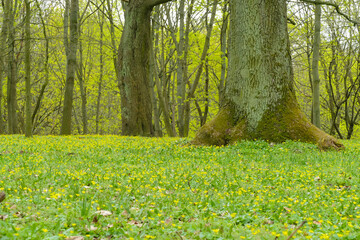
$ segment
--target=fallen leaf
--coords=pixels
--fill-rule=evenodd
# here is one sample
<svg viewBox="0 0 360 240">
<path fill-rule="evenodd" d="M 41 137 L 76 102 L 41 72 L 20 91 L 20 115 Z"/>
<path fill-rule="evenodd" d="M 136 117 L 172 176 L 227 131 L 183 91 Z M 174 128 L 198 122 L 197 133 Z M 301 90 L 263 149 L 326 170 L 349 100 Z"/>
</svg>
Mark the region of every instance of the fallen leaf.
<svg viewBox="0 0 360 240">
<path fill-rule="evenodd" d="M 73 236 L 66 238 L 66 240 L 84 240 L 84 237 L 80 236 Z"/>
<path fill-rule="evenodd" d="M 320 226 L 321 224 L 321 223 L 317 221 L 313 221 L 314 224 Z"/>
<path fill-rule="evenodd" d="M 6 220 L 8 217 L 8 215 L 0 215 L 0 220 Z"/>
<path fill-rule="evenodd" d="M 86 224 L 85 229 L 89 232 L 90 231 L 94 231 L 98 229 L 98 228 L 92 225 L 91 224 L 89 228 Z"/>
<path fill-rule="evenodd" d="M 133 207 L 129 209 L 132 211 L 138 212 L 140 209 L 136 207 Z"/>
<path fill-rule="evenodd" d="M 142 223 L 134 220 L 130 220 L 132 221 L 128 222 L 128 224 L 134 225 L 138 227 L 142 227 L 144 225 Z"/>
<path fill-rule="evenodd" d="M 101 211 L 97 211 L 94 213 L 104 216 L 109 216 L 113 214 L 109 211 L 105 210 L 99 210 Z"/>
</svg>

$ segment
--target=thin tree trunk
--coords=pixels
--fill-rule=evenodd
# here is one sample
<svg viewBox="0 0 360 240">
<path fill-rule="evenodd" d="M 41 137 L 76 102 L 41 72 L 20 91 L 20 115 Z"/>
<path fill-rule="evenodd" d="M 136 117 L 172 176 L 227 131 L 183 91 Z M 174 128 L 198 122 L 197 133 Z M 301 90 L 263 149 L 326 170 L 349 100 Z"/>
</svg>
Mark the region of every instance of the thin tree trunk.
<svg viewBox="0 0 360 240">
<path fill-rule="evenodd" d="M 95 133 L 99 135 L 99 131 L 100 113 L 101 98 L 102 92 L 103 72 L 104 65 L 103 60 L 103 40 L 104 34 L 103 30 L 104 18 L 104 14 L 102 14 L 102 19 L 101 17 L 99 25 L 100 27 L 100 40 L 99 49 L 100 73 L 98 84 L 98 90 L 96 106 L 96 128 Z"/>
<path fill-rule="evenodd" d="M 150 77 L 150 84 L 151 88 L 150 89 L 150 93 L 153 109 L 153 113 L 154 131 L 155 137 L 161 137 L 162 135 L 162 130 L 160 126 L 160 113 L 158 107 L 158 99 L 156 98 L 155 89 L 156 85 L 155 83 L 156 71 L 155 67 L 156 61 L 154 54 L 153 46 L 151 43 L 151 47 L 150 60 L 149 58 L 150 64 L 150 69 L 149 73 Z M 151 38 L 153 42 L 154 34 L 154 23 L 156 20 L 152 23 L 153 29 L 151 33 Z"/>
<path fill-rule="evenodd" d="M 82 133 L 86 135 L 87 133 L 88 135 L 88 126 L 87 111 L 86 107 L 87 103 L 86 88 L 84 85 L 84 81 L 85 73 L 84 75 L 83 55 L 82 43 L 80 40 L 79 45 L 79 60 L 77 72 L 77 76 L 79 83 L 80 92 L 81 98 L 81 119 L 82 121 L 83 129 Z M 79 39 L 81 34 L 80 26 L 79 29 Z"/>
<path fill-rule="evenodd" d="M 185 68 L 187 59 L 185 59 L 184 47 L 185 41 L 184 31 L 185 19 L 185 1 L 179 1 L 179 20 L 180 24 L 179 29 L 179 40 L 177 44 L 177 79 L 177 91 L 178 121 L 179 134 L 181 137 L 185 137 L 184 128 L 184 108 L 186 85 Z"/>
<path fill-rule="evenodd" d="M 72 112 L 73 100 L 73 94 L 76 66 L 77 63 L 76 58 L 77 49 L 78 41 L 78 13 L 79 9 L 78 0 L 71 0 L 69 18 L 70 16 L 70 41 L 68 46 L 67 57 L 67 70 L 65 87 L 64 102 L 62 121 L 61 130 L 60 135 L 70 135 L 71 133 Z M 67 33 L 67 28 L 63 30 Z M 67 46 L 66 43 L 65 41 L 65 46 Z"/>
<path fill-rule="evenodd" d="M 31 38 L 30 27 L 31 11 L 30 4 L 29 0 L 25 0 L 26 11 L 25 26 L 25 74 L 26 94 L 26 98 L 25 103 L 26 101 L 25 113 L 26 117 L 25 128 L 25 136 L 27 137 L 31 137 L 32 135 L 32 126 L 31 99 L 31 75 L 30 44 Z"/>
<path fill-rule="evenodd" d="M 3 90 L 2 92 L 3 86 L 3 75 L 5 68 L 5 61 L 6 57 L 7 57 L 5 53 L 6 51 L 6 42 L 8 30 L 8 26 L 7 25 L 9 21 L 9 15 L 7 1 L 5 1 L 3 7 L 3 20 L 1 32 L 0 45 L 0 134 L 4 134 L 5 132 L 3 118 Z"/>
<path fill-rule="evenodd" d="M 209 98 L 209 87 L 210 82 L 209 75 L 209 65 L 208 60 L 206 60 L 205 73 L 205 106 L 204 111 L 203 118 L 201 122 L 201 126 L 202 126 L 206 123 L 209 111 L 209 103 L 210 105 Z"/>
<path fill-rule="evenodd" d="M 172 25 L 171 18 L 170 9 L 166 8 L 167 19 L 171 28 L 170 32 L 177 51 L 177 67 L 176 81 L 177 109 L 177 124 L 180 137 L 186 137 L 185 128 L 185 109 L 186 89 L 186 85 L 188 81 L 187 70 L 188 72 L 187 64 L 187 60 L 189 44 L 189 36 L 191 19 L 193 10 L 194 0 L 190 0 L 185 24 L 185 1 L 179 1 L 179 9 L 178 13 L 179 17 L 179 29 Z M 177 40 L 175 33 L 179 31 L 179 40 Z"/>
<path fill-rule="evenodd" d="M 195 79 L 194 80 L 189 90 L 188 91 L 185 106 L 185 111 L 184 136 L 188 136 L 189 131 L 190 117 L 190 106 L 192 98 L 194 98 L 194 95 L 202 74 L 203 69 L 208 50 L 210 46 L 210 40 L 215 19 L 216 11 L 218 3 L 218 0 L 214 0 L 212 7 L 211 16 L 211 18 L 207 29 L 207 33 L 204 45 L 203 50 L 200 61 L 200 64 L 196 73 Z"/>
<path fill-rule="evenodd" d="M 115 70 L 116 78 L 119 79 L 119 69 L 117 48 L 115 38 L 115 29 L 114 24 L 112 11 L 112 7 L 110 1 L 111 0 L 106 0 L 107 2 L 107 11 L 108 17 L 110 24 L 110 33 L 111 41 L 113 56 L 113 62 Z"/>
<path fill-rule="evenodd" d="M 17 96 L 16 85 L 17 81 L 16 76 L 16 71 L 15 48 L 15 38 L 14 17 L 15 13 L 13 7 L 13 1 L 7 0 L 7 4 L 8 8 L 7 8 L 9 16 L 8 27 L 8 50 L 7 48 L 8 56 L 7 61 L 8 65 L 7 74 L 8 78 L 7 85 L 7 94 L 8 116 L 8 134 L 17 134 L 18 132 L 17 106 Z"/>
<path fill-rule="evenodd" d="M 40 108 L 41 102 L 43 98 L 45 91 L 46 88 L 49 82 L 49 39 L 47 35 L 46 26 L 45 22 L 42 15 L 42 11 L 39 3 L 38 0 L 35 0 L 36 4 L 39 11 L 39 16 L 42 24 L 42 28 L 45 41 L 45 60 L 44 65 L 45 77 L 45 81 L 42 86 L 38 97 L 36 103 L 32 116 L 32 124 L 35 125 L 35 118 Z"/>
<path fill-rule="evenodd" d="M 315 29 L 314 33 L 313 54 L 312 68 L 313 82 L 313 96 L 312 107 L 313 115 L 312 113 L 313 119 L 313 124 L 320 129 L 321 128 L 320 117 L 320 86 L 319 67 L 320 49 L 320 45 L 321 17 L 321 6 L 322 5 L 319 4 L 315 5 Z"/>
<path fill-rule="evenodd" d="M 229 23 L 228 16 L 228 3 L 225 3 L 223 9 L 222 8 L 223 19 L 221 29 L 221 34 L 220 38 L 221 46 L 221 75 L 219 84 L 218 88 L 219 96 L 219 107 L 223 106 L 225 102 L 225 84 L 227 68 L 227 37 L 228 21 Z"/>
</svg>

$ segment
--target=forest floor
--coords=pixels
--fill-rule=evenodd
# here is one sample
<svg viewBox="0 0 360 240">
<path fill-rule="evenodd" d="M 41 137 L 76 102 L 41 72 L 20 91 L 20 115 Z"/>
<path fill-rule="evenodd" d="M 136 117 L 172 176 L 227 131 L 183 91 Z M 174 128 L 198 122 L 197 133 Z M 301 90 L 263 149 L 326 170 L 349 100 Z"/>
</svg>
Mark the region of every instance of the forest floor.
<svg viewBox="0 0 360 240">
<path fill-rule="evenodd" d="M 0 136 L 0 192 L 6 192 L 6 199 L 0 203 L 0 239 L 7 239 L 203 239 L 287 239 L 295 232 L 293 239 L 360 239 L 360 141 L 343 141 L 347 150 L 340 152 L 320 152 L 315 145 L 293 142 L 273 145 L 262 141 L 242 142 L 228 147 L 189 147 L 184 139 L 105 136 L 73 136 L 69 137 L 47 136 L 28 139 L 22 136 Z"/>
</svg>

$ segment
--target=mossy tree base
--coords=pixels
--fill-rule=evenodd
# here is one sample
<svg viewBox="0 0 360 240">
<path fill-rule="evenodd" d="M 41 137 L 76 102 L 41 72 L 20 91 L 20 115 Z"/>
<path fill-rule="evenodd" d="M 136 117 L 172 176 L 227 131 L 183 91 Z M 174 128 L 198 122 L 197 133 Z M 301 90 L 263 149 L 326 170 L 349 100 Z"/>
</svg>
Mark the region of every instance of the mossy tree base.
<svg viewBox="0 0 360 240">
<path fill-rule="evenodd" d="M 234 143 L 243 140 L 252 140 L 259 139 L 277 143 L 283 142 L 289 140 L 313 143 L 318 145 L 319 149 L 324 150 L 341 150 L 345 147 L 335 138 L 324 132 L 316 127 L 308 121 L 305 115 L 300 109 L 295 97 L 290 93 L 287 98 L 283 99 L 276 107 L 270 107 L 255 129 L 250 129 L 248 126 L 246 116 L 235 117 L 237 112 L 229 104 L 221 109 L 215 118 L 200 128 L 195 137 L 191 143 L 195 145 L 215 145 L 220 146 Z"/>
<path fill-rule="evenodd" d="M 283 0 L 264 1 L 260 0 L 243 0 L 241 1 L 230 1 L 230 37 L 229 50 L 230 54 L 225 96 L 227 103 L 213 120 L 203 126 L 198 132 L 192 143 L 198 145 L 225 145 L 241 140 L 249 140 L 260 139 L 275 143 L 291 140 L 315 143 L 323 150 L 336 149 L 342 149 L 343 145 L 334 138 L 312 125 L 301 111 L 295 96 L 294 80 L 290 50 L 290 45 L 287 27 L 287 2 Z"/>
</svg>

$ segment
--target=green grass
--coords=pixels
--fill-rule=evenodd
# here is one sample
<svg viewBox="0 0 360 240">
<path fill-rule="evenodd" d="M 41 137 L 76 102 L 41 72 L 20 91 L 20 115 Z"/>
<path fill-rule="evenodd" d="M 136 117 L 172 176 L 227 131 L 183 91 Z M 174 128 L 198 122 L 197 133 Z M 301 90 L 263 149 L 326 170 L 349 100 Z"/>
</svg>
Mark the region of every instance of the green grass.
<svg viewBox="0 0 360 240">
<path fill-rule="evenodd" d="M 82 236 L 86 239 L 253 239 L 286 239 L 302 222 L 307 221 L 295 234 L 294 239 L 360 239 L 360 160 L 360 141 L 344 141 L 347 150 L 340 152 L 319 152 L 314 145 L 292 142 L 276 145 L 270 145 L 264 142 L 243 142 L 229 147 L 190 147 L 184 139 L 131 138 L 111 136 L 36 137 L 27 140 L 22 136 L 0 136 L 0 190 L 8 195 L 0 205 L 0 235 L 2 239 L 65 239 L 71 236 Z M 110 216 L 102 216 L 100 210 L 112 212 Z"/>
</svg>

